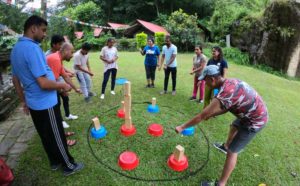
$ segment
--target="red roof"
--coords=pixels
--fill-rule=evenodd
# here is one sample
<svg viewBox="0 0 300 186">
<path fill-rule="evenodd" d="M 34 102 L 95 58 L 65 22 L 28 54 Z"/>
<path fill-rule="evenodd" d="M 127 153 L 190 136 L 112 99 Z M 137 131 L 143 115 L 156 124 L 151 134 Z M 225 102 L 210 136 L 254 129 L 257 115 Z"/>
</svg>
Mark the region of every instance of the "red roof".
<svg viewBox="0 0 300 186">
<path fill-rule="evenodd" d="M 123 28 L 129 27 L 130 26 L 126 24 L 112 23 L 108 22 L 107 24 L 114 29 Z"/>
<path fill-rule="evenodd" d="M 169 33 L 165 28 L 155 24 L 141 20 L 137 19 L 137 23 L 138 22 L 143 26 L 154 33 L 159 32 L 163 32 L 167 35 L 171 35 Z"/>
<path fill-rule="evenodd" d="M 77 39 L 81 39 L 82 38 L 84 33 L 82 32 L 75 32 L 75 35 Z"/>
<path fill-rule="evenodd" d="M 95 28 L 94 31 L 94 37 L 99 37 L 103 29 L 101 28 Z"/>
</svg>

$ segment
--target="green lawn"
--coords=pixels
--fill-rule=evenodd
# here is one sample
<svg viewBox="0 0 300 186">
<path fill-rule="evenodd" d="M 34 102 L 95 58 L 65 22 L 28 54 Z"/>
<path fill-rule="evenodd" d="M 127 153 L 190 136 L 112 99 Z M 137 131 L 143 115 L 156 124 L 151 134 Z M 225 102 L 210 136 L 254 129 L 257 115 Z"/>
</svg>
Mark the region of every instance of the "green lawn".
<svg viewBox="0 0 300 186">
<path fill-rule="evenodd" d="M 129 179 L 110 170 L 96 160 L 89 149 L 87 137 L 87 131 L 94 116 L 99 116 L 109 132 L 108 136 L 100 142 L 89 139 L 93 151 L 101 161 L 115 169 L 120 170 L 117 165 L 118 154 L 127 149 L 135 151 L 140 158 L 140 166 L 132 172 L 121 171 L 126 175 L 154 179 L 163 179 L 180 177 L 198 168 L 206 160 L 207 145 L 203 135 L 198 128 L 201 127 L 211 143 L 215 141 L 222 141 L 226 139 L 229 126 L 234 117 L 229 113 L 207 121 L 197 126 L 196 135 L 189 138 L 178 135 L 172 130 L 175 126 L 184 122 L 202 109 L 202 105 L 188 101 L 192 90 L 193 78 L 190 74 L 192 54 L 178 54 L 177 96 L 172 96 L 168 94 L 163 96 L 159 95 L 163 85 L 163 72 L 157 72 L 156 89 L 145 89 L 145 76 L 143 58 L 138 52 L 120 52 L 118 77 L 124 77 L 132 81 L 132 94 L 133 102 L 150 101 L 152 97 L 157 97 L 157 102 L 161 109 L 160 113 L 156 115 L 151 115 L 146 112 L 146 104 L 133 104 L 132 118 L 138 132 L 135 136 L 128 138 L 120 136 L 118 129 L 123 121 L 115 117 L 116 110 L 112 110 L 104 114 L 106 110 L 119 104 L 122 98 L 120 85 L 116 89 L 117 95 L 114 97 L 109 94 L 109 83 L 105 101 L 100 101 L 99 97 L 102 80 L 103 64 L 98 60 L 99 52 L 90 54 L 91 66 L 95 74 L 93 78 L 94 90 L 97 94 L 90 103 L 86 104 L 81 96 L 71 93 L 70 100 L 72 114 L 80 115 L 77 121 L 70 121 L 71 130 L 76 132 L 75 137 L 78 141 L 77 145 L 69 149 L 77 161 L 85 162 L 85 168 L 79 173 L 66 178 L 62 176 L 60 171 L 54 172 L 50 170 L 46 156 L 43 150 L 38 135 L 33 139 L 28 149 L 22 156 L 16 171 L 16 185 L 199 185 L 200 181 L 206 179 L 213 180 L 219 177 L 223 167 L 225 156 L 211 147 L 209 161 L 205 168 L 196 175 L 182 181 L 160 182 L 146 182 Z M 270 121 L 267 126 L 240 155 L 235 169 L 227 185 L 257 185 L 262 182 L 271 185 L 299 185 L 300 163 L 300 128 L 299 123 L 300 115 L 299 102 L 300 82 L 292 81 L 247 67 L 233 64 L 233 60 L 229 58 L 229 76 L 238 78 L 247 82 L 257 90 L 264 99 L 268 107 L 270 115 Z M 166 160 L 177 144 L 181 144 L 186 148 L 186 153 L 189 158 L 190 167 L 187 172 L 177 173 L 170 171 L 166 165 Z M 148 124 L 152 122 L 164 124 L 165 132 L 164 137 L 158 138 L 150 137 L 146 132 Z M 291 172 L 299 173 L 297 177 L 292 177 Z M 66 67 L 72 67 L 71 63 Z"/>
</svg>

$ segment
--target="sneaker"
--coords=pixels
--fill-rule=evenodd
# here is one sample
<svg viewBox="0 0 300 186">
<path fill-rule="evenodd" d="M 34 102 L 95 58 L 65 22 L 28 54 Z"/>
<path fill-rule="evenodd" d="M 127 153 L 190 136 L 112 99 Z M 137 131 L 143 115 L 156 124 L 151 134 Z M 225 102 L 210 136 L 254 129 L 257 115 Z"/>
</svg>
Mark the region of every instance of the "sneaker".
<svg viewBox="0 0 300 186">
<path fill-rule="evenodd" d="M 115 93 L 112 89 L 111 94 L 114 95 L 115 95 Z"/>
<path fill-rule="evenodd" d="M 64 128 L 69 128 L 70 126 L 64 121 L 62 121 L 63 127 Z"/>
<path fill-rule="evenodd" d="M 58 164 L 56 165 L 50 165 L 52 171 L 55 171 L 59 169 L 61 165 L 62 164 Z"/>
<path fill-rule="evenodd" d="M 176 95 L 176 91 L 174 91 L 176 90 L 172 91 L 172 95 L 175 96 Z"/>
<path fill-rule="evenodd" d="M 104 99 L 105 95 L 103 94 L 101 94 L 100 99 Z"/>
<path fill-rule="evenodd" d="M 149 83 L 148 85 L 145 86 L 145 88 L 150 88 L 151 87 Z"/>
<path fill-rule="evenodd" d="M 193 96 L 188 99 L 191 101 L 197 100 L 196 99 L 196 97 L 193 97 Z"/>
<path fill-rule="evenodd" d="M 219 186 L 218 181 L 218 180 L 214 181 L 201 181 L 201 186 Z"/>
<path fill-rule="evenodd" d="M 227 149 L 225 147 L 224 142 L 223 144 L 219 143 L 214 143 L 213 146 L 217 149 L 225 154 L 227 154 Z"/>
<path fill-rule="evenodd" d="M 167 91 L 162 91 L 161 90 L 160 95 L 167 94 Z"/>
<path fill-rule="evenodd" d="M 96 93 L 92 92 L 89 92 L 88 95 L 89 96 L 91 97 L 96 96 Z"/>
<path fill-rule="evenodd" d="M 155 88 L 154 84 L 152 84 L 151 83 L 150 88 Z"/>
<path fill-rule="evenodd" d="M 203 100 L 199 99 L 198 103 L 199 101 L 199 104 L 203 103 Z"/>
<path fill-rule="evenodd" d="M 78 119 L 78 116 L 70 114 L 69 115 L 69 116 L 65 118 L 68 120 L 74 120 Z"/>
<path fill-rule="evenodd" d="M 85 97 L 84 99 L 86 103 L 90 102 L 91 97 Z"/>
<path fill-rule="evenodd" d="M 84 168 L 84 164 L 82 163 L 75 163 L 74 166 L 75 166 L 74 169 L 70 170 L 64 170 L 63 175 L 65 176 L 69 176 L 79 171 Z"/>
</svg>

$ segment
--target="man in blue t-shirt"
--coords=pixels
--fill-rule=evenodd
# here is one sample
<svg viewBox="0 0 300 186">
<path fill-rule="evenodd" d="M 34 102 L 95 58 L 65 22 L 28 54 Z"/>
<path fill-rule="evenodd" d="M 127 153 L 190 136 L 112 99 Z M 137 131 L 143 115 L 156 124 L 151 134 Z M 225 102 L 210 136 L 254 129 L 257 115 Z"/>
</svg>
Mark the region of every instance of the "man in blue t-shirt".
<svg viewBox="0 0 300 186">
<path fill-rule="evenodd" d="M 46 35 L 47 25 L 47 21 L 40 17 L 34 15 L 27 19 L 24 25 L 24 36 L 20 38 L 14 47 L 11 54 L 11 61 L 13 78 L 13 82 L 26 114 L 30 114 L 36 129 L 41 139 L 44 148 L 47 154 L 50 164 L 52 170 L 56 170 L 62 166 L 65 176 L 70 175 L 83 168 L 83 163 L 76 163 L 68 150 L 64 130 L 62 124 L 62 119 L 57 102 L 57 90 L 70 91 L 71 87 L 65 83 L 57 83 L 53 73 L 46 62 L 45 56 L 39 45 L 39 44 Z"/>
<path fill-rule="evenodd" d="M 148 45 L 142 50 L 140 50 L 140 51 L 142 55 L 146 55 L 144 63 L 145 65 L 145 69 L 146 73 L 147 83 L 146 88 L 154 88 L 154 86 L 156 67 L 158 66 L 157 63 L 159 60 L 160 51 L 158 47 L 155 45 L 154 44 L 154 40 L 153 38 L 149 38 L 148 41 Z"/>
</svg>

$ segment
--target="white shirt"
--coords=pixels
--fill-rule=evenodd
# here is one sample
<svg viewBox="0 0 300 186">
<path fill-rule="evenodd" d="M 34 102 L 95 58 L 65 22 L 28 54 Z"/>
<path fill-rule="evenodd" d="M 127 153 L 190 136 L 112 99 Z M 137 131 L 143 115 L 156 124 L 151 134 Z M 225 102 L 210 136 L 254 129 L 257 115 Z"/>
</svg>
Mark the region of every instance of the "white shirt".
<svg viewBox="0 0 300 186">
<path fill-rule="evenodd" d="M 172 45 L 168 48 L 165 44 L 162 49 L 162 54 L 166 55 L 165 56 L 165 64 L 169 64 L 169 62 L 173 54 L 176 55 L 177 55 L 177 47 L 175 45 L 171 44 Z M 168 67 L 177 67 L 177 65 L 176 56 L 174 60 L 172 63 L 173 64 L 168 65 Z"/>
<path fill-rule="evenodd" d="M 118 57 L 118 52 L 116 47 L 113 47 L 109 48 L 108 46 L 104 46 L 106 47 L 103 47 L 100 53 L 100 56 L 104 57 L 105 59 L 110 61 L 111 60 L 117 57 Z M 118 67 L 116 61 L 114 63 L 110 63 L 110 64 L 104 62 L 104 71 L 105 73 L 108 69 L 112 69 L 113 68 L 118 69 Z"/>
<path fill-rule="evenodd" d="M 88 60 L 89 56 L 87 55 L 83 55 L 80 51 L 82 50 L 78 50 L 74 55 L 74 64 L 73 69 L 74 67 L 75 72 L 81 72 L 76 65 L 80 65 L 83 69 L 88 70 L 87 65 Z"/>
</svg>

